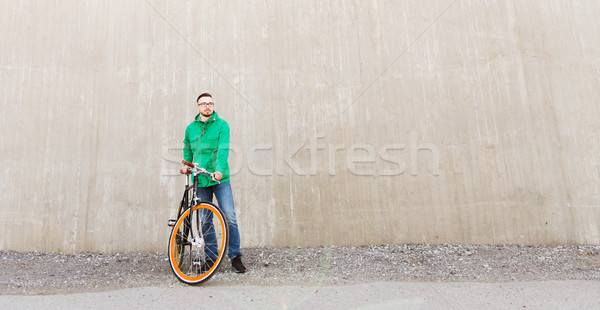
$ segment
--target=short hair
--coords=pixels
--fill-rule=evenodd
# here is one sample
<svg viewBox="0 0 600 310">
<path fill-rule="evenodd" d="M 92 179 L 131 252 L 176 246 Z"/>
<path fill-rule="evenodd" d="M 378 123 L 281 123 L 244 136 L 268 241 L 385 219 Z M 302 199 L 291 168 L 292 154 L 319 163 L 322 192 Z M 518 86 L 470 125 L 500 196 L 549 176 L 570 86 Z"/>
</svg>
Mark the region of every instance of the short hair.
<svg viewBox="0 0 600 310">
<path fill-rule="evenodd" d="M 199 95 L 196 101 L 197 103 L 199 99 L 203 97 L 211 97 L 212 100 L 212 95 L 209 93 L 203 93 Z"/>
</svg>

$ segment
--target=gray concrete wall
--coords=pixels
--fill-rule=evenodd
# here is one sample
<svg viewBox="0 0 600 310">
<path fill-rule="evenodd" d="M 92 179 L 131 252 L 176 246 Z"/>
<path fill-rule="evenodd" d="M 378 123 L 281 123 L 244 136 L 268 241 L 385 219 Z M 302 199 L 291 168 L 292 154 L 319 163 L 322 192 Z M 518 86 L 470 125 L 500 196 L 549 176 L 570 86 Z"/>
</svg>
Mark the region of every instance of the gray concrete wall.
<svg viewBox="0 0 600 310">
<path fill-rule="evenodd" d="M 600 95 L 600 4 L 596 1 L 247 1 L 30 1 L 3 1 L 0 5 L 0 132 L 0 249 L 68 251 L 165 251 L 167 243 L 167 219 L 174 215 L 184 181 L 178 173 L 184 129 L 195 114 L 194 100 L 201 91 L 213 92 L 217 112 L 232 125 L 232 183 L 244 246 L 280 246 L 353 245 L 389 243 L 473 243 L 600 244 Z"/>
</svg>

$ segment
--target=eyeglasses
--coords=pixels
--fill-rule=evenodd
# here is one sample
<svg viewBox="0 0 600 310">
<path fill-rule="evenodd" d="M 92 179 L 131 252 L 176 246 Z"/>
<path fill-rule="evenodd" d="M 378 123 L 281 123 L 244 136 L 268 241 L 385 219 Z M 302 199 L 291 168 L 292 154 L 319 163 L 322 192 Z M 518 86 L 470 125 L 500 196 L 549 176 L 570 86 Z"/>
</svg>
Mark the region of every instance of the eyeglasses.
<svg viewBox="0 0 600 310">
<path fill-rule="evenodd" d="M 206 103 L 199 103 L 196 105 L 200 106 L 205 107 L 210 107 L 214 106 L 214 103 L 212 102 L 208 102 Z"/>
</svg>

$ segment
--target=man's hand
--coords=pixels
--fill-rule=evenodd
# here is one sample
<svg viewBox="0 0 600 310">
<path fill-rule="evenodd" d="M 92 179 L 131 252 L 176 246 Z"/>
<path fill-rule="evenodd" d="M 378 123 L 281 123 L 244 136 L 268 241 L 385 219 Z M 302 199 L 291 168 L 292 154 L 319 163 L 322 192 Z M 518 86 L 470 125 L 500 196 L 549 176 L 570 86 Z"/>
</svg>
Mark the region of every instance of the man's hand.
<svg viewBox="0 0 600 310">
<path fill-rule="evenodd" d="M 220 181 L 223 177 L 222 173 L 218 171 L 215 171 L 214 174 L 214 178 L 216 181 Z"/>
<path fill-rule="evenodd" d="M 185 166 L 181 168 L 180 171 L 181 174 L 189 174 L 191 169 L 189 166 Z"/>
</svg>

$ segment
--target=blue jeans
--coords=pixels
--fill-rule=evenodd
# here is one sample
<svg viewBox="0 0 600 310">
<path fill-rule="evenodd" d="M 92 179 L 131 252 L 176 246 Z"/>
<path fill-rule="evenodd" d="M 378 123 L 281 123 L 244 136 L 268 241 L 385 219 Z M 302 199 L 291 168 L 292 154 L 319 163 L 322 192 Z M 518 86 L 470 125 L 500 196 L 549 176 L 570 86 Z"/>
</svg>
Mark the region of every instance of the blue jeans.
<svg viewBox="0 0 600 310">
<path fill-rule="evenodd" d="M 232 192 L 230 182 L 223 182 L 219 184 L 207 187 L 197 187 L 197 195 L 200 200 L 212 202 L 213 200 L 213 193 L 216 198 L 220 209 L 224 214 L 228 227 L 229 238 L 228 253 L 229 258 L 232 259 L 243 254 L 240 250 L 240 236 L 234 210 L 234 205 Z M 214 226 L 209 227 L 203 227 L 203 232 L 214 231 Z M 212 244 L 211 240 L 206 240 L 206 244 Z M 214 234 L 206 234 L 214 238 Z M 210 257 L 213 259 L 216 257 Z"/>
</svg>

